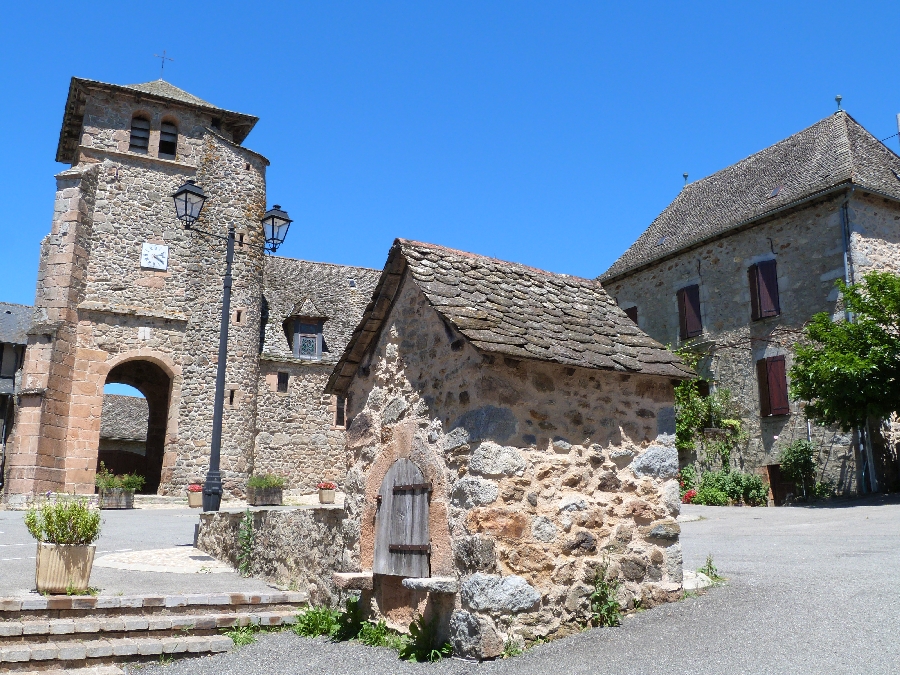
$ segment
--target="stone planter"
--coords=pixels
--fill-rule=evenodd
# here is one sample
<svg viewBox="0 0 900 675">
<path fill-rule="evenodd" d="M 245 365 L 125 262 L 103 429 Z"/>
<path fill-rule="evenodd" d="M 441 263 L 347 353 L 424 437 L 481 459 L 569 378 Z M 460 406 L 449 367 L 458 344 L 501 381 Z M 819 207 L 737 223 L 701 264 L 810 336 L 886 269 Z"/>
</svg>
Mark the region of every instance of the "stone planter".
<svg viewBox="0 0 900 675">
<path fill-rule="evenodd" d="M 319 489 L 319 502 L 323 504 L 331 504 L 335 503 L 335 495 L 336 491 L 333 489 Z"/>
<path fill-rule="evenodd" d="M 92 545 L 85 546 L 38 543 L 36 561 L 36 586 L 38 593 L 65 594 L 69 589 L 77 591 L 86 591 L 89 587 L 89 580 L 96 547 Z"/>
<path fill-rule="evenodd" d="M 198 508 L 202 507 L 202 502 L 203 492 L 192 492 L 188 491 L 188 504 L 190 508 Z"/>
<path fill-rule="evenodd" d="M 99 509 L 134 509 L 134 491 L 120 488 L 112 488 L 101 490 L 99 496 Z"/>
<path fill-rule="evenodd" d="M 283 488 L 248 488 L 247 493 L 247 498 L 248 504 L 255 506 L 262 506 L 271 505 L 280 506 L 283 502 Z"/>
</svg>

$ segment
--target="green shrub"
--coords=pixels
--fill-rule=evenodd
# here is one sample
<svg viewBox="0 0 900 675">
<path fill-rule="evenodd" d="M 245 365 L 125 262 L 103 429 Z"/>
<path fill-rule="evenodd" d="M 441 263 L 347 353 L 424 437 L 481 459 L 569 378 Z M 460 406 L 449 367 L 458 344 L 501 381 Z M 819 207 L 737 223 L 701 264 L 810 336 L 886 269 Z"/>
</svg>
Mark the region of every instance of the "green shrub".
<svg viewBox="0 0 900 675">
<path fill-rule="evenodd" d="M 298 614 L 297 621 L 292 628 L 293 632 L 299 636 L 305 637 L 334 636 L 340 628 L 339 620 L 341 616 L 341 611 L 321 606 L 319 607 L 312 607 Z"/>
<path fill-rule="evenodd" d="M 728 505 L 728 497 L 726 493 L 713 487 L 699 487 L 695 496 L 691 502 L 694 504 L 713 506 L 724 506 Z"/>
<path fill-rule="evenodd" d="M 90 545 L 100 537 L 101 515 L 99 511 L 90 507 L 86 499 L 59 499 L 54 501 L 48 501 L 37 507 L 30 507 L 25 515 L 25 524 L 30 534 L 38 541 L 44 543 L 71 545 Z"/>
<path fill-rule="evenodd" d="M 95 484 L 101 492 L 113 489 L 122 489 L 133 492 L 141 489 L 145 483 L 145 478 L 137 474 L 127 474 L 115 475 L 101 462 L 100 467 L 95 476 Z"/>
<path fill-rule="evenodd" d="M 737 471 L 720 470 L 722 471 L 708 471 L 702 474 L 696 494 L 691 503 L 697 504 L 719 506 L 727 505 L 729 501 L 736 504 L 741 502 L 751 506 L 759 506 L 767 504 L 768 494 L 768 486 L 758 474 L 748 474 Z"/>
<path fill-rule="evenodd" d="M 259 489 L 282 488 L 285 486 L 285 481 L 284 477 L 272 474 L 265 474 L 263 475 L 254 475 L 249 478 L 247 484 L 249 488 Z"/>
<path fill-rule="evenodd" d="M 416 617 L 409 625 L 410 636 L 399 649 L 399 657 L 404 660 L 416 662 L 432 662 L 439 661 L 452 654 L 452 647 L 448 642 L 438 645 L 437 640 L 437 616 L 435 615 L 430 622 L 426 623 L 423 616 Z"/>
<path fill-rule="evenodd" d="M 680 491 L 680 496 L 683 498 L 686 492 L 696 488 L 697 481 L 696 470 L 693 465 L 687 465 L 678 471 L 678 476 Z"/>
<path fill-rule="evenodd" d="M 596 571 L 593 581 L 594 589 L 589 597 L 591 614 L 590 622 L 593 627 L 620 626 L 620 609 L 617 597 L 620 584 L 619 579 L 605 580 L 608 566 L 604 565 L 601 569 Z"/>
<path fill-rule="evenodd" d="M 804 486 L 813 479 L 816 470 L 815 455 L 815 447 L 807 440 L 796 440 L 783 451 L 780 459 L 781 473 L 788 479 Z"/>
<path fill-rule="evenodd" d="M 836 497 L 836 488 L 833 482 L 829 481 L 817 482 L 814 485 L 812 491 L 812 497 L 815 499 L 826 499 Z"/>
</svg>

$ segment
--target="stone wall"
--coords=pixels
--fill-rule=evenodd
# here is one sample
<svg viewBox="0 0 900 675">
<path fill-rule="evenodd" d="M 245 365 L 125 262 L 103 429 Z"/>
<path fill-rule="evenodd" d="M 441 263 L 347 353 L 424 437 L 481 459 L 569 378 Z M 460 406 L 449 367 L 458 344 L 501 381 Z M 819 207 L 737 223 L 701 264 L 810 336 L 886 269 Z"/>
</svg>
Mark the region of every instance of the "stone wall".
<svg viewBox="0 0 900 675">
<path fill-rule="evenodd" d="M 348 563 L 344 560 L 346 515 L 340 506 L 320 506 L 295 508 L 256 508 L 252 509 L 254 538 L 251 553 L 250 573 L 285 588 L 309 592 L 310 604 L 335 605 L 339 599 L 332 581 L 332 572 L 344 570 Z M 220 512 L 201 513 L 197 547 L 209 554 L 237 568 L 239 551 L 238 536 L 244 512 Z"/>
<path fill-rule="evenodd" d="M 794 440 L 807 438 L 808 431 L 818 450 L 819 480 L 832 480 L 844 495 L 860 490 L 859 456 L 854 435 L 812 425 L 809 429 L 800 404 L 792 401 L 790 416 L 760 417 L 755 361 L 768 356 L 785 355 L 788 369 L 792 364 L 793 345 L 801 338 L 805 324 L 815 312 L 840 312 L 835 280 L 844 278 L 843 236 L 840 209 L 846 195 L 840 195 L 730 235 L 604 285 L 623 307 L 637 306 L 638 326 L 658 341 L 679 345 L 676 290 L 690 284 L 699 283 L 704 334 L 691 342 L 710 355 L 700 363 L 701 374 L 731 391 L 751 438 L 732 458 L 737 467 L 747 470 L 778 462 L 781 452 Z M 897 266 L 898 206 L 856 193 L 849 204 L 853 256 L 858 279 L 865 269 Z M 750 321 L 750 293 L 746 269 L 756 261 L 776 259 L 781 315 L 757 321 Z M 698 458 L 681 457 L 683 464 Z"/>
<path fill-rule="evenodd" d="M 648 606 L 680 596 L 681 572 L 678 514 L 677 457 L 673 445 L 673 383 L 667 379 L 483 355 L 442 321 L 415 284 L 405 280 L 369 359 L 353 382 L 347 447 L 349 470 L 344 487 L 349 519 L 360 526 L 359 538 L 347 558 L 359 560 L 359 570 L 372 570 L 377 496 L 383 478 L 395 460 L 404 456 L 417 464 L 433 487 L 429 509 L 431 577 L 458 577 L 460 591 L 449 604 L 436 595 L 402 586 L 398 578 L 375 576 L 372 611 L 403 627 L 416 611 L 440 616 L 442 632 L 450 637 L 458 654 L 482 658 L 498 656 L 506 640 L 534 639 L 575 630 L 589 617 L 588 602 L 592 579 L 608 564 L 607 575 L 624 581 L 619 600 L 623 607 Z"/>
</svg>

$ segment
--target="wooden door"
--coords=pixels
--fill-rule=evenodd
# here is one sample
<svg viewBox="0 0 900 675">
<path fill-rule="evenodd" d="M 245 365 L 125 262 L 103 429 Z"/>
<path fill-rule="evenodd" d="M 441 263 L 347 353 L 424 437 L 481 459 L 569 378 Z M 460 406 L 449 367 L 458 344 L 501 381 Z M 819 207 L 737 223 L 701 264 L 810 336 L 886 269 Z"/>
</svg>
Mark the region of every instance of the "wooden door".
<svg viewBox="0 0 900 675">
<path fill-rule="evenodd" d="M 429 502 L 431 487 L 425 480 L 421 470 L 412 462 L 406 459 L 398 459 L 389 469 L 382 483 L 378 496 L 379 500 L 375 528 L 375 549 L 373 571 L 380 574 L 408 577 L 430 577 L 430 550 L 428 520 Z"/>
</svg>

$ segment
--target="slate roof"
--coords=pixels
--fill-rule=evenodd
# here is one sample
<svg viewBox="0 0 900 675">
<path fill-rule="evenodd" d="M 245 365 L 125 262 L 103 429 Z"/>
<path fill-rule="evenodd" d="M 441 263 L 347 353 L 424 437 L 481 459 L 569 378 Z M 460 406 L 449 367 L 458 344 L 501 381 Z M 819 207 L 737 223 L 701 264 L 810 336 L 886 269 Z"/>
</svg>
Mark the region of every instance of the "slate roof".
<svg viewBox="0 0 900 675">
<path fill-rule="evenodd" d="M 107 439 L 146 441 L 149 411 L 147 402 L 145 398 L 130 396 L 108 394 L 104 395 L 102 412 L 100 437 Z"/>
<path fill-rule="evenodd" d="M 900 200 L 900 159 L 845 112 L 840 111 L 774 145 L 712 175 L 687 185 L 678 196 L 653 222 L 637 240 L 599 279 L 608 281 L 795 204 L 800 201 L 844 189 L 852 185 Z"/>
<path fill-rule="evenodd" d="M 27 331 L 31 327 L 33 310 L 32 306 L 0 302 L 0 343 L 16 344 L 23 345 L 27 343 Z"/>
<path fill-rule="evenodd" d="M 87 91 L 91 89 L 158 100 L 164 103 L 172 103 L 209 112 L 214 111 L 222 121 L 222 127 L 229 129 L 236 144 L 241 144 L 257 122 L 258 117 L 223 109 L 193 95 L 161 79 L 149 82 L 129 85 L 117 85 L 88 79 L 72 77 L 70 83 L 55 161 L 71 163 L 74 159 L 75 153 L 80 141 L 87 96 Z"/>
<path fill-rule="evenodd" d="M 372 299 L 346 350 L 331 377 L 328 387 L 334 394 L 345 391 L 369 347 L 377 338 L 405 272 L 417 284 L 436 311 L 446 319 L 480 351 L 573 366 L 685 378 L 693 374 L 676 356 L 638 329 L 596 280 L 551 273 L 522 265 L 420 242 L 396 239 Z"/>
<path fill-rule="evenodd" d="M 367 268 L 313 262 L 266 255 L 265 262 L 263 295 L 267 306 L 262 351 L 264 357 L 290 361 L 293 357 L 283 324 L 288 317 L 294 315 L 314 316 L 324 318 L 323 331 L 324 348 L 322 362 L 332 364 L 337 362 L 361 317 L 380 275 L 380 271 Z M 356 286 L 349 285 L 352 279 Z"/>
</svg>

